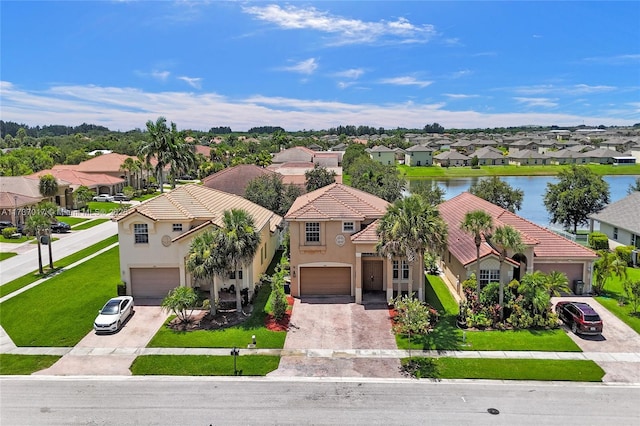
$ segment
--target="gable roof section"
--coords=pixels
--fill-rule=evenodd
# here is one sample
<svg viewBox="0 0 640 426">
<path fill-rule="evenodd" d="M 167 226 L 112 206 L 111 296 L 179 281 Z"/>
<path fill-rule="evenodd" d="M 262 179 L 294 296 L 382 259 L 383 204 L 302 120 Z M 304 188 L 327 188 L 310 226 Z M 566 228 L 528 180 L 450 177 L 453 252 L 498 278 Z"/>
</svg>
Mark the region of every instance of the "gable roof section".
<svg viewBox="0 0 640 426">
<path fill-rule="evenodd" d="M 380 218 L 386 213 L 388 202 L 371 194 L 339 183 L 334 183 L 298 197 L 284 217 L 288 220 L 355 220 L 360 221 L 370 218 Z"/>
<path fill-rule="evenodd" d="M 494 227 L 508 225 L 516 229 L 521 235 L 522 240 L 525 245 L 534 246 L 534 256 L 549 258 L 597 258 L 596 254 L 591 250 L 552 232 L 519 216 L 471 194 L 465 192 L 439 205 L 439 210 L 443 218 L 447 222 L 449 231 L 448 246 L 450 252 L 465 265 L 475 262 L 476 249 L 473 236 L 461 230 L 460 225 L 463 221 L 466 213 L 475 210 L 482 210 L 493 217 Z M 483 235 L 483 242 L 480 248 L 480 254 L 481 258 L 493 253 L 498 254 L 486 241 Z"/>
<path fill-rule="evenodd" d="M 218 227 L 223 227 L 223 220 L 224 211 L 234 209 L 242 209 L 248 212 L 253 218 L 257 228 L 262 229 L 267 223 L 272 233 L 280 225 L 283 219 L 271 211 L 245 199 L 237 195 L 228 193 L 194 184 L 182 186 L 131 208 L 117 218 L 116 221 L 120 221 L 134 214 L 140 214 L 154 221 L 165 220 L 183 221 L 188 220 L 209 220 Z"/>
<path fill-rule="evenodd" d="M 620 228 L 630 231 L 637 235 L 640 235 L 640 192 L 634 191 L 626 197 L 607 206 L 599 212 L 589 215 L 589 218 Z"/>
<path fill-rule="evenodd" d="M 103 185 L 108 186 L 125 182 L 123 178 L 118 178 L 102 173 L 89 173 L 83 172 L 73 169 L 67 169 L 56 168 L 48 170 L 42 170 L 29 176 L 38 177 L 49 174 L 53 175 L 57 180 L 67 182 L 74 189 L 80 186 L 85 186 L 89 188 L 96 188 Z"/>
<path fill-rule="evenodd" d="M 39 180 L 23 176 L 2 176 L 0 179 L 0 209 L 12 209 L 35 204 L 39 202 L 44 198 L 39 191 Z"/>
<path fill-rule="evenodd" d="M 128 158 L 138 159 L 137 157 L 115 153 L 111 153 L 109 154 L 103 154 L 82 162 L 76 165 L 58 165 L 54 166 L 54 169 L 71 169 L 83 172 L 92 173 L 125 173 L 120 168 L 124 161 Z"/>
<path fill-rule="evenodd" d="M 354 243 L 366 243 L 370 244 L 373 243 L 377 243 L 379 240 L 377 233 L 377 229 L 379 224 L 379 220 L 377 218 L 376 220 L 358 232 L 351 235 L 351 241 Z"/>
<path fill-rule="evenodd" d="M 203 179 L 202 183 L 206 187 L 233 194 L 244 196 L 247 185 L 252 180 L 257 177 L 267 175 L 276 175 L 274 171 L 262 168 L 252 164 L 243 164 L 232 167 L 226 168 Z"/>
</svg>

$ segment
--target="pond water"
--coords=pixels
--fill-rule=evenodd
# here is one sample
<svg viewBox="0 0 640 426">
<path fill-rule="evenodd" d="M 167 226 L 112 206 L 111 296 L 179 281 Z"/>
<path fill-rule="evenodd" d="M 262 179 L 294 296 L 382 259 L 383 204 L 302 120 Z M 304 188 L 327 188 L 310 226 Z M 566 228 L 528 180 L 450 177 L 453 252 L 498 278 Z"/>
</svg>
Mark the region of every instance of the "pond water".
<svg viewBox="0 0 640 426">
<path fill-rule="evenodd" d="M 549 216 L 544 204 L 544 196 L 546 191 L 547 183 L 557 183 L 558 179 L 554 176 L 501 176 L 500 179 L 504 181 L 514 188 L 523 190 L 524 194 L 522 208 L 516 214 L 542 226 L 558 228 L 558 226 L 549 224 Z M 456 196 L 463 192 L 468 190 L 471 185 L 481 179 L 481 177 L 469 177 L 467 178 L 437 179 L 420 179 L 428 181 L 436 181 L 440 187 L 446 191 L 445 196 L 447 200 Z M 638 176 L 628 175 L 624 176 L 604 176 L 604 180 L 609 184 L 610 190 L 610 201 L 614 202 L 624 198 L 627 194 L 627 189 L 634 183 Z M 411 183 L 411 179 L 409 182 L 409 190 Z"/>
</svg>

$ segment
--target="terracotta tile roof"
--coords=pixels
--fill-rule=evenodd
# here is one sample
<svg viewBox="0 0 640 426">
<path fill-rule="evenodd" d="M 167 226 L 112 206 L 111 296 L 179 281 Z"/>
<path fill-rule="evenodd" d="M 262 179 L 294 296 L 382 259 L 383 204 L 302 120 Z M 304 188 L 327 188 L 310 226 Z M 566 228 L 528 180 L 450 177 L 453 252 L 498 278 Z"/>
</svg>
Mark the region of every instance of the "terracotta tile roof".
<svg viewBox="0 0 640 426">
<path fill-rule="evenodd" d="M 366 219 L 379 218 L 385 214 L 389 203 L 382 199 L 366 192 L 338 183 L 334 183 L 298 197 L 284 217 L 289 220 L 351 220 L 362 221 Z"/>
<path fill-rule="evenodd" d="M 640 235 L 640 192 L 634 191 L 626 197 L 608 205 L 604 209 L 597 213 L 589 215 L 589 218 L 615 226 L 632 232 L 637 235 Z"/>
<path fill-rule="evenodd" d="M 250 164 L 244 164 L 226 168 L 203 179 L 202 183 L 206 187 L 241 196 L 244 196 L 246 187 L 250 181 L 257 177 L 267 175 L 273 175 L 277 174 L 273 171 Z"/>
<path fill-rule="evenodd" d="M 54 166 L 54 169 L 71 169 L 91 173 L 116 173 L 121 172 L 120 168 L 126 158 L 131 158 L 136 159 L 138 157 L 115 153 L 110 153 L 97 156 L 88 160 L 84 161 L 77 165 L 60 165 Z"/>
<path fill-rule="evenodd" d="M 449 231 L 448 242 L 448 248 L 454 256 L 466 265 L 475 261 L 476 249 L 473 236 L 461 230 L 460 226 L 466 213 L 475 210 L 482 210 L 492 216 L 494 223 L 494 227 L 505 225 L 510 225 L 520 232 L 524 244 L 534 247 L 534 256 L 548 258 L 571 258 L 590 259 L 598 257 L 593 251 L 554 233 L 542 227 L 467 192 L 465 192 L 439 205 L 439 210 L 443 218 L 447 222 Z M 480 250 L 481 258 L 492 253 L 499 254 L 485 241 L 484 236 Z"/>
<path fill-rule="evenodd" d="M 43 175 L 49 174 L 53 175 L 56 179 L 67 182 L 74 189 L 80 186 L 86 186 L 89 188 L 96 188 L 103 185 L 109 186 L 125 182 L 123 178 L 118 178 L 102 173 L 89 173 L 83 172 L 73 169 L 63 169 L 55 168 L 53 169 L 40 171 L 29 176 L 39 177 Z"/>
<path fill-rule="evenodd" d="M 252 216 L 258 229 L 262 229 L 267 222 L 272 233 L 280 225 L 283 219 L 274 213 L 237 195 L 224 192 L 214 189 L 195 184 L 182 186 L 131 208 L 117 218 L 117 222 L 137 213 L 156 221 L 163 220 L 173 220 L 177 221 L 192 220 L 209 220 L 216 225 L 222 227 L 222 220 L 224 211 L 236 208 L 245 210 Z"/>
<path fill-rule="evenodd" d="M 355 243 L 378 243 L 379 239 L 376 231 L 379 223 L 378 218 L 376 220 L 360 231 L 351 235 L 351 241 Z"/>
</svg>

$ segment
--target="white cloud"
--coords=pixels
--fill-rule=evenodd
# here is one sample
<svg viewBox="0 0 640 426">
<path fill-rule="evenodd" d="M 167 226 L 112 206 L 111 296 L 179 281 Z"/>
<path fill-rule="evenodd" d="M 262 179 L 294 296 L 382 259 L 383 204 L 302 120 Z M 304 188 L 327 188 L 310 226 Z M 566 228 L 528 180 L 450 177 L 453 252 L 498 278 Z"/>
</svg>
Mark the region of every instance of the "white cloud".
<svg viewBox="0 0 640 426">
<path fill-rule="evenodd" d="M 548 84 L 546 85 L 540 85 L 517 87 L 513 89 L 516 93 L 527 95 L 544 94 L 566 95 L 573 96 L 578 96 L 586 94 L 610 92 L 616 90 L 617 88 L 612 86 L 579 84 L 561 86 L 563 85 L 554 85 Z"/>
<path fill-rule="evenodd" d="M 318 67 L 318 64 L 315 58 L 312 58 L 305 60 L 291 66 L 287 66 L 280 68 L 283 70 L 293 72 L 310 75 L 313 74 Z"/>
<path fill-rule="evenodd" d="M 557 99 L 541 98 L 517 97 L 513 98 L 519 103 L 524 104 L 529 107 L 554 107 L 558 106 L 557 102 Z"/>
<path fill-rule="evenodd" d="M 344 78 L 353 79 L 357 79 L 361 77 L 364 73 L 365 72 L 363 69 L 359 68 L 352 68 L 354 69 L 350 69 L 334 73 L 333 75 L 337 77 Z"/>
<path fill-rule="evenodd" d="M 272 4 L 265 6 L 258 6 L 244 7 L 244 11 L 259 20 L 270 23 L 287 30 L 301 29 L 313 30 L 335 36 L 333 44 L 344 44 L 367 43 L 379 41 L 402 43 L 423 43 L 428 41 L 437 34 L 434 27 L 428 24 L 418 25 L 411 23 L 408 19 L 401 17 L 393 21 L 386 21 L 370 22 L 333 15 L 328 12 L 321 11 L 313 7 L 304 8 L 291 5 L 282 7 L 278 5 Z"/>
<path fill-rule="evenodd" d="M 421 80 L 417 80 L 416 78 L 409 76 L 401 76 L 403 77 L 388 78 L 379 80 L 380 84 L 401 85 L 408 85 L 417 86 L 421 88 L 427 87 L 433 83 L 432 81 Z"/>
<path fill-rule="evenodd" d="M 451 99 L 465 99 L 476 98 L 480 97 L 479 95 L 465 94 L 455 94 L 445 93 L 443 95 Z"/>
<path fill-rule="evenodd" d="M 171 72 L 167 71 L 159 71 L 155 70 L 150 73 L 150 74 L 154 79 L 165 82 L 169 77 Z"/>
<path fill-rule="evenodd" d="M 183 81 L 190 85 L 190 86 L 195 88 L 200 89 L 201 87 L 202 78 L 198 78 L 183 76 L 181 76 L 176 78 Z"/>
<path fill-rule="evenodd" d="M 594 57 L 590 57 L 584 58 L 584 61 L 589 62 L 600 63 L 612 65 L 621 65 L 639 63 L 640 61 L 640 54 L 622 54 L 620 55 L 606 56 Z"/>
<path fill-rule="evenodd" d="M 276 97 L 254 96 L 243 99 L 232 99 L 213 93 L 163 92 L 150 92 L 128 87 L 72 86 L 54 86 L 45 91 L 24 90 L 5 80 L 0 83 L 3 100 L 2 120 L 35 125 L 57 124 L 74 126 L 84 122 L 105 126 L 113 130 L 128 130 L 144 127 L 145 122 L 163 116 L 177 124 L 180 129 L 190 128 L 204 130 L 216 125 L 228 126 L 237 131 L 245 131 L 252 127 L 269 123 L 279 125 L 288 130 L 313 129 L 325 129 L 342 124 L 366 125 L 389 128 L 403 127 L 410 128 L 423 128 L 426 117 L 448 128 L 479 128 L 516 126 L 527 124 L 568 126 L 585 123 L 595 125 L 631 125 L 637 122 L 638 105 L 619 105 L 620 109 L 628 107 L 627 111 L 620 111 L 614 116 L 583 116 L 565 113 L 483 113 L 475 111 L 447 111 L 442 104 L 399 103 L 379 104 L 356 104 L 344 102 Z M 541 103 L 553 103 L 551 99 Z"/>
</svg>

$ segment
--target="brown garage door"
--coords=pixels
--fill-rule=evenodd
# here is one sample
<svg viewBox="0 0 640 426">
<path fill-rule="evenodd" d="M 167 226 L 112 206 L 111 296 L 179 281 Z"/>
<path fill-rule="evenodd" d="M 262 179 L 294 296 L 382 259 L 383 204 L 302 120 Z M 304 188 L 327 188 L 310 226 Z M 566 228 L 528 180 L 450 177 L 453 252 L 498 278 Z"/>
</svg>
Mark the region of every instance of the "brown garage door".
<svg viewBox="0 0 640 426">
<path fill-rule="evenodd" d="M 584 280 L 583 273 L 583 263 L 558 263 L 554 264 L 550 263 L 538 263 L 534 265 L 534 269 L 542 272 L 546 274 L 550 273 L 552 271 L 557 271 L 566 274 L 568 281 L 570 287 L 575 291 L 573 288 L 575 280 Z"/>
<path fill-rule="evenodd" d="M 300 295 L 351 295 L 351 269 L 348 267 L 303 267 L 300 271 Z"/>
<path fill-rule="evenodd" d="M 179 268 L 130 268 L 132 295 L 135 298 L 154 298 L 161 299 L 165 297 L 169 291 L 180 285 L 180 279 Z"/>
</svg>

